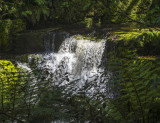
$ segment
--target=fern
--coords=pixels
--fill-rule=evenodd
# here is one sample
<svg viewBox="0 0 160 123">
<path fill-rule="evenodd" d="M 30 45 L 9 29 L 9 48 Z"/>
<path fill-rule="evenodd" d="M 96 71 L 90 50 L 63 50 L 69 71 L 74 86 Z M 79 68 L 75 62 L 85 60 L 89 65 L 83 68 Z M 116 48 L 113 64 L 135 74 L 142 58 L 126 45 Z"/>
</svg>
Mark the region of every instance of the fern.
<svg viewBox="0 0 160 123">
<path fill-rule="evenodd" d="M 111 111 L 111 115 L 117 115 L 117 119 L 115 120 L 119 120 L 123 118 L 124 121 L 120 121 L 123 122 L 142 122 L 144 123 L 150 121 L 155 120 L 159 121 L 158 116 L 155 116 L 151 118 L 152 113 L 157 112 L 159 111 L 154 109 L 156 108 L 155 104 L 155 99 L 160 96 L 158 93 L 158 88 L 159 84 L 155 89 L 154 82 L 155 84 L 154 80 L 156 83 L 160 83 L 157 81 L 159 77 L 160 69 L 156 67 L 159 62 L 154 60 L 146 59 L 140 59 L 137 57 L 129 57 L 127 58 L 114 58 L 114 61 L 115 59 L 117 65 L 122 67 L 115 70 L 115 66 L 114 68 L 111 67 L 111 70 L 118 73 L 118 76 L 115 77 L 122 82 L 120 83 L 121 87 L 120 92 L 120 96 L 116 99 L 111 100 Z M 112 60 L 110 66 L 112 66 Z M 117 78 L 123 78 L 120 80 Z M 118 116 L 117 112 L 118 113 L 120 114 Z M 117 81 L 116 79 L 113 80 Z M 154 112 L 151 111 L 155 110 L 154 111 Z"/>
<path fill-rule="evenodd" d="M 150 31 L 146 29 L 145 31 L 145 29 L 140 31 L 136 30 L 132 30 L 131 32 L 116 32 L 117 38 L 115 42 L 115 39 L 110 38 L 110 40 L 116 43 L 119 48 L 119 46 L 124 47 L 129 47 L 131 51 L 132 50 L 137 50 L 137 53 L 140 55 L 159 55 L 160 49 L 159 51 L 160 43 L 160 32 L 155 30 Z"/>
</svg>

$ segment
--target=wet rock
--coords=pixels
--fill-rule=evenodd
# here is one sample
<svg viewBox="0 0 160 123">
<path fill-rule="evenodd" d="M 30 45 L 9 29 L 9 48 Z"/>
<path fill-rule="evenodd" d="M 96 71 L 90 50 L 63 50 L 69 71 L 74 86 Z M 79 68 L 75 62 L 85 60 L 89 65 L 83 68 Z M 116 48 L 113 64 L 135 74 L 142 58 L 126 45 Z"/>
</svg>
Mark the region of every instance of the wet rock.
<svg viewBox="0 0 160 123">
<path fill-rule="evenodd" d="M 21 33 L 15 40 L 14 38 L 12 49 L 12 53 L 16 54 L 20 54 L 31 53 L 41 52 L 45 51 L 44 45 L 43 44 L 43 40 L 44 34 L 47 32 L 43 32 L 39 31 L 41 32 L 33 32 Z"/>
<path fill-rule="evenodd" d="M 70 36 L 70 34 L 64 31 L 53 31 L 46 33 L 44 37 L 44 46 L 46 51 L 51 51 L 58 52 L 59 48 L 64 40 Z"/>
</svg>

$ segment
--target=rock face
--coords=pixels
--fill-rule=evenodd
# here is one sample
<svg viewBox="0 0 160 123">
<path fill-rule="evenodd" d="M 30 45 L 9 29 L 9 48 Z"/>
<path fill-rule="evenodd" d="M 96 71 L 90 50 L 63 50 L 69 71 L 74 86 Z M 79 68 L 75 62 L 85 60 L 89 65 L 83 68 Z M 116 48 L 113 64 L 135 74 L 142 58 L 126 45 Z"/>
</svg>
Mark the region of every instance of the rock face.
<svg viewBox="0 0 160 123">
<path fill-rule="evenodd" d="M 27 33 L 21 33 L 15 40 L 14 38 L 12 49 L 12 53 L 17 54 L 32 53 L 45 51 L 45 49 L 43 43 L 43 39 L 45 32 L 29 32 Z"/>
<path fill-rule="evenodd" d="M 18 37 L 14 37 L 12 40 L 11 47 L 7 54 L 16 54 L 14 55 L 21 54 L 26 54 L 41 53 L 47 51 L 52 51 L 56 52 L 58 51 L 60 46 L 66 37 L 67 38 L 71 36 L 71 35 L 80 34 L 84 35 L 92 33 L 95 35 L 92 36 L 98 36 L 95 34 L 101 35 L 104 37 L 100 31 L 96 31 L 90 30 L 83 28 L 85 29 L 73 29 L 63 28 L 59 27 L 61 28 L 52 28 L 40 30 L 34 31 L 33 30 L 31 31 L 21 33 L 20 32 Z M 96 32 L 100 32 L 100 34 L 98 33 Z M 3 52 L 0 53 L 0 54 L 1 55 Z M 5 54 L 7 53 L 5 52 L 4 52 Z M 91 36 L 93 35 L 88 35 Z"/>
<path fill-rule="evenodd" d="M 70 35 L 70 34 L 64 31 L 53 31 L 46 33 L 44 37 L 44 46 L 46 51 L 51 51 L 58 52 L 60 46 L 65 39 L 66 37 L 67 39 Z"/>
<path fill-rule="evenodd" d="M 59 48 L 62 42 L 65 38 L 69 36 L 69 33 L 62 31 L 61 31 L 57 29 L 52 29 L 54 30 L 43 30 L 32 32 L 34 31 L 30 32 L 21 33 L 17 38 L 13 39 L 12 50 L 8 53 L 17 54 L 21 54 L 32 53 L 36 53 L 48 51 L 58 51 Z M 52 45 L 53 43 L 51 42 L 54 42 L 54 45 Z"/>
</svg>

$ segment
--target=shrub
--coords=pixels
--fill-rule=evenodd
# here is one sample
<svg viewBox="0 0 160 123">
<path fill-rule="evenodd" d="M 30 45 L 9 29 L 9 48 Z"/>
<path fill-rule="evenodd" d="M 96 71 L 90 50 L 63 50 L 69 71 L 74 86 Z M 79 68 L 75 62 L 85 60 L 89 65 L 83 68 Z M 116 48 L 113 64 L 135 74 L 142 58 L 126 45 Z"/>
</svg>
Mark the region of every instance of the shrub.
<svg viewBox="0 0 160 123">
<path fill-rule="evenodd" d="M 160 31 L 157 31 L 153 30 L 155 31 L 144 30 L 140 31 L 136 30 L 135 31 L 127 32 L 120 32 L 116 33 L 117 37 L 116 41 L 115 42 L 118 46 L 119 48 L 119 46 L 124 47 L 129 47 L 131 51 L 132 50 L 136 50 L 139 55 L 159 55 L 160 51 Z M 114 40 L 110 38 L 113 42 Z"/>
</svg>

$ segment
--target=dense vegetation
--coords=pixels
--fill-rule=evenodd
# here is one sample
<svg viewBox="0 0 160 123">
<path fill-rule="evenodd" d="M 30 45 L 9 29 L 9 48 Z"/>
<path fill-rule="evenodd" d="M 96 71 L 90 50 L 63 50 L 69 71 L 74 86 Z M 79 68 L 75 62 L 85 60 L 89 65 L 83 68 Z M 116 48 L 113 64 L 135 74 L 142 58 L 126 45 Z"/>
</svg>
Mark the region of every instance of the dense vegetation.
<svg viewBox="0 0 160 123">
<path fill-rule="evenodd" d="M 72 0 L 68 1 L 64 0 L 58 1 L 60 0 L 13 0 L 15 1 L 9 0 L 0 0 L 0 27 L 1 25 L 0 32 L 1 36 L 0 37 L 0 43 L 1 51 L 6 51 L 10 49 L 9 44 L 13 42 L 12 37 L 16 36 L 18 32 L 22 31 L 26 29 L 31 29 L 41 27 L 45 27 L 50 25 L 65 24 L 71 24 L 80 22 L 89 24 L 87 26 L 93 26 L 99 24 L 119 23 L 123 23 L 134 22 L 137 26 L 141 28 L 146 27 L 158 27 L 160 23 L 160 14 L 159 16 L 160 9 L 159 4 L 160 4 L 158 0 L 128 0 L 124 1 L 118 0 Z"/>
<path fill-rule="evenodd" d="M 83 123 L 87 121 L 93 123 L 156 123 L 160 122 L 160 70 L 159 66 L 160 44 L 160 33 L 159 29 L 160 23 L 160 0 L 68 0 L 0 0 L 0 52 L 11 52 L 13 47 L 10 46 L 14 43 L 13 37 L 18 37 L 19 33 L 28 30 L 37 29 L 51 26 L 73 24 L 87 25 L 85 27 L 96 27 L 100 25 L 111 24 L 126 24 L 137 29 L 130 31 L 119 31 L 113 32 L 107 42 L 113 47 L 108 48 L 108 52 L 105 57 L 109 58 L 109 63 L 106 68 L 106 75 L 108 71 L 113 73 L 109 81 L 110 91 L 115 94 L 114 98 L 110 98 L 108 93 L 103 94 L 97 93 L 96 98 L 87 96 L 84 90 L 91 86 L 84 87 L 81 91 L 79 95 L 73 95 L 65 93 L 63 87 L 51 86 L 52 80 L 46 80 L 43 72 L 31 64 L 32 72 L 24 70 L 19 68 L 12 58 L 12 62 L 8 60 L 0 60 L 0 122 L 6 123 L 11 122 L 29 122 L 33 123 L 48 122 L 59 120 L 70 122 L 81 122 Z"/>
</svg>

